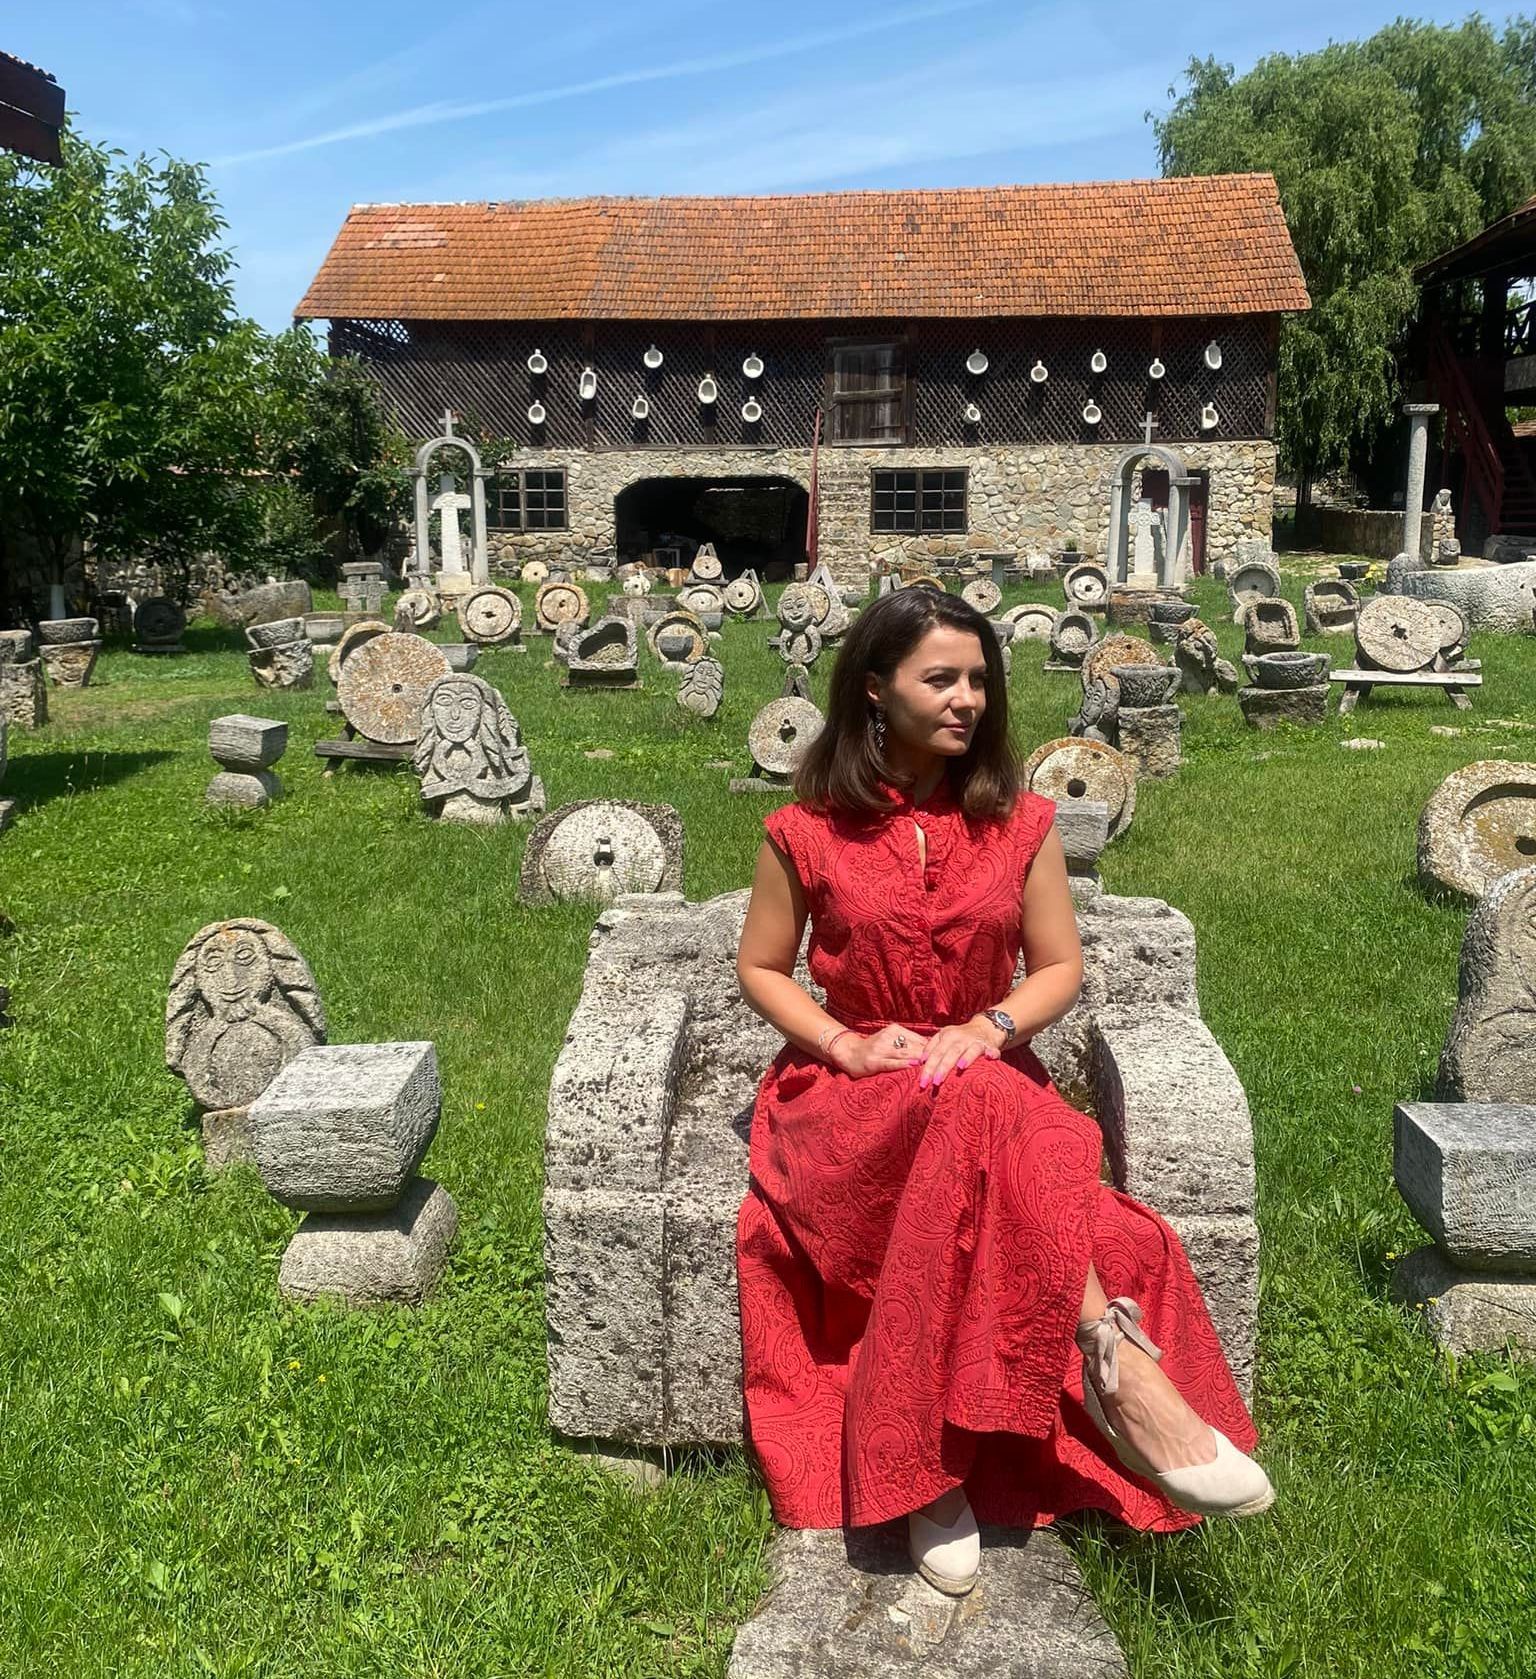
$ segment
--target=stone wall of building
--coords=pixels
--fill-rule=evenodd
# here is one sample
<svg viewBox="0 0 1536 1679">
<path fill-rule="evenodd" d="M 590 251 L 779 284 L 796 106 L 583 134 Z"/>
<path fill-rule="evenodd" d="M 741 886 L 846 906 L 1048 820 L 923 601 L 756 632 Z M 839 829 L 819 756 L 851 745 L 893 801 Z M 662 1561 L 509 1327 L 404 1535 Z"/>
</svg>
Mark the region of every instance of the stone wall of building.
<svg viewBox="0 0 1536 1679">
<path fill-rule="evenodd" d="M 1048 552 L 1074 545 L 1089 557 L 1103 557 L 1107 548 L 1111 482 L 1127 451 L 1123 444 L 1042 444 L 948 448 L 827 447 L 819 455 L 821 556 L 840 579 L 861 580 L 876 560 L 886 563 L 955 551 L 956 546 Z M 615 497 L 626 487 L 648 477 L 777 477 L 810 487 L 809 449 L 690 450 L 520 450 L 507 466 L 530 469 L 563 467 L 567 473 L 568 530 L 491 533 L 492 570 L 508 570 L 536 557 L 551 563 L 577 563 L 615 548 Z M 1271 538 L 1276 450 L 1268 439 L 1171 444 L 1190 472 L 1208 472 L 1205 563 L 1234 557 L 1239 540 Z M 871 532 L 871 470 L 911 467 L 968 468 L 968 528 L 963 538 Z"/>
</svg>

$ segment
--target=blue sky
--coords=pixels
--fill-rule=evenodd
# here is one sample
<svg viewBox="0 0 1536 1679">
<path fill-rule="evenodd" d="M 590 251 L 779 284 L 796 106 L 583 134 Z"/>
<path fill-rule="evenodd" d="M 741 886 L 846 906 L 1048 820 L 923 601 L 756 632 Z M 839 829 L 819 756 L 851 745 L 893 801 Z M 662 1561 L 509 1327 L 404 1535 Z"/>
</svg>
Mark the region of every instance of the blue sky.
<svg viewBox="0 0 1536 1679">
<path fill-rule="evenodd" d="M 55 5 L 0 9 L 0 46 L 53 72 L 82 133 L 103 144 L 203 161 L 228 220 L 239 307 L 272 329 L 285 325 L 352 202 L 497 199 L 606 193 L 763 192 L 1099 179 L 1157 174 L 1148 109 L 1162 111 L 1189 58 L 1212 54 L 1243 69 L 1270 51 L 1296 52 L 1373 33 L 1399 9 L 1362 0 L 1292 0 L 1286 5 L 1033 4 L 1033 0 L 851 0 L 837 7 L 805 0 L 730 5 L 694 0 L 530 6 L 498 0 L 441 7 L 391 0 L 56 0 Z M 1416 10 L 1425 20 L 1455 22 L 1466 9 Z"/>
</svg>

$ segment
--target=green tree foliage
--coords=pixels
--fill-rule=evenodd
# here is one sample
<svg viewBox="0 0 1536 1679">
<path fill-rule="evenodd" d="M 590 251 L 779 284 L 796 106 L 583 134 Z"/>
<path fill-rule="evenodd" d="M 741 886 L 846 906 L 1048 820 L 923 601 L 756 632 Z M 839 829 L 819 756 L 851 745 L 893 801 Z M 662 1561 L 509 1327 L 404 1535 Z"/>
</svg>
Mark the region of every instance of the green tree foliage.
<svg viewBox="0 0 1536 1679">
<path fill-rule="evenodd" d="M 1362 43 L 1334 43 L 1312 54 L 1267 56 L 1241 78 L 1213 59 L 1191 61 L 1182 94 L 1170 87 L 1171 111 L 1153 120 L 1164 175 L 1272 171 L 1313 303 L 1311 313 L 1286 318 L 1280 339 L 1278 437 L 1282 465 L 1306 482 L 1369 447 L 1393 417 L 1400 394 L 1397 357 L 1417 300 L 1412 267 L 1471 235 L 1536 191 L 1536 22 L 1518 17 L 1497 34 L 1476 14 L 1454 28 L 1399 21 Z"/>
<path fill-rule="evenodd" d="M 214 552 L 236 569 L 281 562 L 307 570 L 324 557 L 315 506 L 296 504 L 291 477 L 335 518 L 386 513 L 380 478 L 392 448 L 376 406 L 368 419 L 346 375 L 338 381 L 307 329 L 269 335 L 233 310 L 230 255 L 220 242 L 225 224 L 199 167 L 164 157 L 128 160 L 66 131 L 63 166 L 47 170 L 15 157 L 0 157 L 0 526 L 30 535 L 59 580 L 76 541 L 103 556 L 159 563 L 174 579 L 199 553 Z M 353 416 L 351 435 L 338 436 L 337 412 Z"/>
</svg>

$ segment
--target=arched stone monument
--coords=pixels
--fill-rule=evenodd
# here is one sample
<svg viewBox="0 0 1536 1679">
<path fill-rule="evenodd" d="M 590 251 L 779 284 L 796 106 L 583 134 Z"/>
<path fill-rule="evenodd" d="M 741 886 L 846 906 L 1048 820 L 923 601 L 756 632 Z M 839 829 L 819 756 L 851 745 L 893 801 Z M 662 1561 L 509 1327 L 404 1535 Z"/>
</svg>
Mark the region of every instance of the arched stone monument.
<svg viewBox="0 0 1536 1679">
<path fill-rule="evenodd" d="M 419 446 L 410 471 L 414 501 L 414 547 L 410 571 L 419 587 L 431 576 L 430 517 L 434 505 L 428 475 L 433 457 L 444 451 L 458 450 L 467 460 L 471 479 L 469 505 L 472 517 L 471 550 L 467 566 L 463 562 L 462 545 L 457 524 L 459 502 L 456 486 L 440 484 L 437 500 L 445 529 L 452 514 L 452 539 L 444 538 L 440 590 L 450 596 L 489 582 L 485 487 L 489 475 L 475 446 L 454 433 L 452 412 L 444 412 L 444 432 Z"/>
</svg>

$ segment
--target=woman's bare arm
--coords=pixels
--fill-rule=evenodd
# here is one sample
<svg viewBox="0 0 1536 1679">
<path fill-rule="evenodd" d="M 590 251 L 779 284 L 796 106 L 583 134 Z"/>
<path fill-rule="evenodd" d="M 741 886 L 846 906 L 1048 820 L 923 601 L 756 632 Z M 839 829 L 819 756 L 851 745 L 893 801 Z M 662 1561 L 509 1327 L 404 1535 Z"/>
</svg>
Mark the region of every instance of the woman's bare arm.
<svg viewBox="0 0 1536 1679">
<path fill-rule="evenodd" d="M 1023 953 L 1027 977 L 1004 998 L 991 1005 L 1009 1014 L 1017 1024 L 1016 1042 L 1027 1039 L 1066 1014 L 1080 997 L 1083 972 L 1082 953 L 1062 842 L 1053 823 L 1029 869 L 1021 901 Z M 993 1043 L 1000 1043 L 1002 1035 L 982 1016 L 976 1017 Z"/>
</svg>

